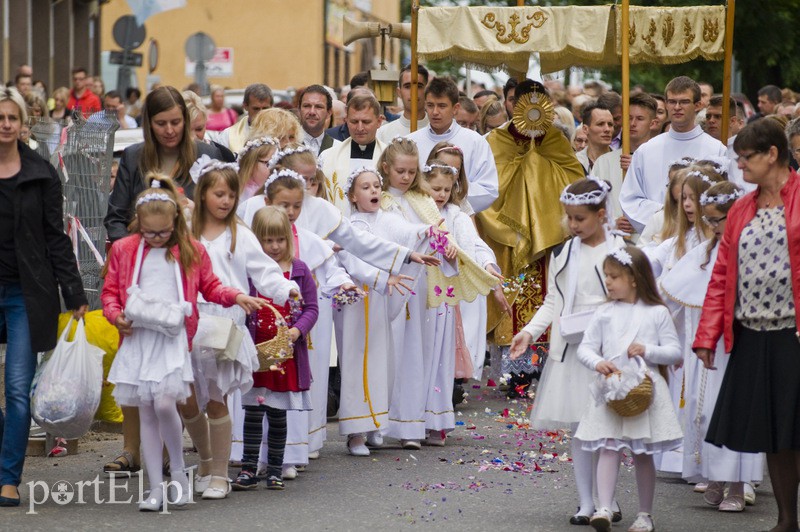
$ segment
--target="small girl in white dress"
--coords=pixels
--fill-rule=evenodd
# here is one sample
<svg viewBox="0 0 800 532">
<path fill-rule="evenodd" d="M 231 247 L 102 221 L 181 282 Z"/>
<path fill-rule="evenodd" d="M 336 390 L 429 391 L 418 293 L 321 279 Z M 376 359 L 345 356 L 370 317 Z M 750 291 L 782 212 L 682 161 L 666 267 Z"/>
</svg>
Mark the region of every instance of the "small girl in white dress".
<svg viewBox="0 0 800 532">
<path fill-rule="evenodd" d="M 605 283 L 610 301 L 597 309 L 589 324 L 577 353 L 581 363 L 598 373 L 592 387 L 593 396 L 574 436 L 582 441 L 585 450 L 598 452 L 597 490 L 600 507 L 591 518 L 590 523 L 596 531 L 607 531 L 611 529 L 612 513 L 610 509 L 614 496 L 620 462 L 620 450 L 630 449 L 633 454 L 639 499 L 639 514 L 628 532 L 648 532 L 654 530 L 652 514 L 656 478 L 653 453 L 678 447 L 682 439 L 682 432 L 672 405 L 666 381 L 660 372 L 660 366 L 678 363 L 682 358 L 681 348 L 671 316 L 659 295 L 648 259 L 639 248 L 628 247 L 615 250 L 604 260 Z M 643 413 L 623 418 L 606 403 L 606 397 L 600 390 L 603 380 L 615 372 L 634 373 L 644 370 L 653 379 L 652 403 Z"/>
</svg>

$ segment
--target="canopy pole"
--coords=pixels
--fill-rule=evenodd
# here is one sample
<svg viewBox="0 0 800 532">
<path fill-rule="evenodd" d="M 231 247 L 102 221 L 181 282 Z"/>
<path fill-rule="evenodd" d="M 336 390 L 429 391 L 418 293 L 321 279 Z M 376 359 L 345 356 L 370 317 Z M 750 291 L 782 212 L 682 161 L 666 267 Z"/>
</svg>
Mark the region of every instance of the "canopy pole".
<svg viewBox="0 0 800 532">
<path fill-rule="evenodd" d="M 621 7 L 621 67 L 622 129 L 622 143 L 621 147 L 622 153 L 626 155 L 630 153 L 630 132 L 629 109 L 630 87 L 629 35 L 629 0 L 623 0 Z M 623 170 L 623 179 L 625 174 Z"/>
<path fill-rule="evenodd" d="M 418 30 L 418 22 L 419 0 L 412 0 L 411 13 L 411 68 L 410 72 L 411 76 L 411 102 L 410 131 L 413 132 L 417 130 L 417 121 L 419 103 L 418 100 L 418 54 L 417 50 Z"/>
<path fill-rule="evenodd" d="M 721 132 L 721 140 L 723 144 L 727 144 L 730 120 L 730 104 L 732 68 L 733 41 L 734 29 L 735 0 L 727 0 L 724 52 L 723 87 L 722 123 Z"/>
</svg>

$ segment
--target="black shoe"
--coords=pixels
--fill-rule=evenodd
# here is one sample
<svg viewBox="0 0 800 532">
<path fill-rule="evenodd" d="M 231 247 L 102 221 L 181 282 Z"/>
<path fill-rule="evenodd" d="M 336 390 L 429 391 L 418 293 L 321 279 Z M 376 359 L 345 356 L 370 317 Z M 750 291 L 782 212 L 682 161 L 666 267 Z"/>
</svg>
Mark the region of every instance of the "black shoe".
<svg viewBox="0 0 800 532">
<path fill-rule="evenodd" d="M 612 523 L 617 523 L 621 521 L 622 521 L 622 516 L 621 507 L 619 510 L 615 511 L 612 512 Z"/>
<path fill-rule="evenodd" d="M 284 490 L 285 486 L 283 481 L 280 477 L 272 475 L 266 481 L 266 486 L 268 490 Z"/>
<path fill-rule="evenodd" d="M 569 522 L 571 525 L 590 526 L 590 517 L 576 514 L 570 518 Z"/>
<path fill-rule="evenodd" d="M 458 383 L 456 383 L 453 390 L 452 401 L 454 407 L 459 404 L 463 403 L 464 399 L 465 391 L 462 385 Z"/>
<path fill-rule="evenodd" d="M 258 480 L 256 477 L 255 472 L 243 469 L 238 476 L 233 482 L 231 486 L 234 491 L 245 491 L 255 489 L 258 484 Z"/>
</svg>

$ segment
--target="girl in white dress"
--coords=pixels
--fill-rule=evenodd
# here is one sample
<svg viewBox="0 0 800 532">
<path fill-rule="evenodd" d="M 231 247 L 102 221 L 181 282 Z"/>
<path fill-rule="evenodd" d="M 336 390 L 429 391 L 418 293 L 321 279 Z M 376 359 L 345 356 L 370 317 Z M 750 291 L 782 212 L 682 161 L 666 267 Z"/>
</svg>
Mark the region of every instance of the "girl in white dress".
<svg viewBox="0 0 800 532">
<path fill-rule="evenodd" d="M 195 491 L 205 499 L 224 499 L 231 489 L 228 479 L 228 461 L 230 456 L 232 423 L 224 397 L 236 391 L 246 393 L 253 385 L 252 373 L 258 365 L 255 347 L 245 325 L 245 314 L 237 307 L 227 309 L 217 304 L 201 301 L 199 307 L 201 316 L 215 316 L 229 318 L 240 331 L 242 340 L 235 360 L 220 360 L 215 351 L 195 344 L 192 351 L 192 359 L 195 382 L 192 395 L 180 409 L 183 420 L 197 450 L 200 460 L 195 481 Z M 258 241 L 249 229 L 238 221 L 236 212 L 239 184 L 236 164 L 226 164 L 203 155 L 189 171 L 196 183 L 192 228 L 193 235 L 207 250 L 215 272 L 222 282 L 243 292 L 249 292 L 250 280 L 259 292 L 283 305 L 290 295 L 298 296 L 296 284 L 286 280 L 276 262 L 264 253 Z"/>
<path fill-rule="evenodd" d="M 729 358 L 724 351 L 724 342 L 717 343 L 715 372 L 699 367 L 686 390 L 685 447 L 683 477 L 691 482 L 698 482 L 695 491 L 703 491 L 706 503 L 726 512 L 739 512 L 744 510 L 746 490 L 754 502 L 754 491 L 744 483 L 761 481 L 763 474 L 763 455 L 754 453 L 742 453 L 714 446 L 704 441 Z M 714 231 L 714 236 L 706 246 L 699 246 L 686 254 L 660 282 L 661 291 L 667 296 L 669 305 L 681 307 L 683 320 L 678 323 L 686 328 L 686 336 L 692 341 L 695 335 L 708 285 L 726 223 L 726 214 L 743 192 L 736 184 L 726 181 L 714 185 L 701 195 L 704 217 Z M 725 482 L 730 482 L 728 496 L 724 496 Z"/>
<path fill-rule="evenodd" d="M 382 446 L 382 433 L 388 425 L 390 362 L 394 362 L 394 348 L 390 322 L 403 308 L 404 297 L 412 290 L 413 276 L 388 274 L 362 261 L 355 255 L 343 250 L 336 255 L 353 279 L 358 280 L 365 295 L 362 301 L 341 307 L 336 313 L 341 322 L 336 334 L 339 345 L 339 366 L 341 370 L 341 393 L 338 419 L 340 434 L 348 436 L 348 451 L 354 456 L 370 456 L 368 444 L 373 448 Z M 400 215 L 380 212 L 381 179 L 374 168 L 361 167 L 355 170 L 348 178 L 344 188 L 351 203 L 351 223 L 372 233 L 380 229 L 385 238 L 390 234 L 399 243 L 411 248 L 424 245 L 430 225 L 410 226 Z M 414 272 L 420 268 L 415 264 L 407 267 Z M 339 329 L 347 334 L 338 334 Z"/>
<path fill-rule="evenodd" d="M 678 363 L 682 358 L 681 348 L 671 316 L 659 295 L 648 259 L 637 247 L 615 249 L 605 260 L 603 266 L 606 288 L 611 301 L 599 307 L 591 319 L 577 352 L 579 362 L 597 373 L 592 388 L 593 396 L 574 436 L 582 441 L 585 450 L 598 452 L 597 477 L 597 491 L 600 508 L 592 516 L 590 524 L 597 531 L 610 531 L 612 518 L 611 506 L 614 496 L 620 462 L 620 450 L 629 449 L 633 455 L 639 500 L 639 512 L 628 532 L 648 532 L 654 530 L 652 514 L 656 478 L 653 453 L 680 446 L 682 432 L 672 405 L 666 381 L 660 372 L 660 366 Z M 603 384 L 610 375 L 619 371 L 636 374 L 643 378 L 645 372 L 652 380 L 652 402 L 644 412 L 636 416 L 622 417 L 607 404 Z"/>
<path fill-rule="evenodd" d="M 580 179 L 565 188 L 560 197 L 573 238 L 553 252 L 549 261 L 547 295 L 542 305 L 527 325 L 513 338 L 510 348 L 510 357 L 515 360 L 528 351 L 528 347 L 551 326 L 549 356 L 543 370 L 531 415 L 532 429 L 567 430 L 574 432 L 589 403 L 589 386 L 593 373 L 577 360 L 577 351 L 583 332 L 573 332 L 570 323 L 577 319 L 586 325 L 593 311 L 606 301 L 605 285 L 602 280 L 602 265 L 608 252 L 625 244 L 621 238 L 613 236 L 607 227 L 606 204 L 611 187 L 607 182 L 591 179 Z M 579 500 L 579 509 L 570 519 L 570 524 L 587 525 L 594 510 L 593 493 L 593 454 L 583 449 L 581 441 L 573 436 L 571 443 L 572 460 Z M 570 335 L 561 329 L 562 317 Z"/>
<path fill-rule="evenodd" d="M 268 136 L 259 136 L 246 142 L 239 154 L 237 161 L 239 165 L 239 206 L 250 198 L 262 192 L 265 183 L 270 174 L 269 167 L 269 160 L 280 146 L 278 140 Z"/>
<path fill-rule="evenodd" d="M 683 176 L 681 187 L 682 195 L 678 218 L 678 227 L 676 236 L 663 241 L 658 247 L 645 249 L 657 279 L 667 274 L 683 256 L 710 238 L 713 233 L 709 225 L 704 222 L 699 198 L 713 183 L 725 181 L 725 176 L 717 173 L 708 166 L 698 166 L 693 164 L 678 173 Z M 691 350 L 691 345 L 694 335 L 682 327 L 677 331 L 683 348 L 684 360 L 679 364 L 668 369 L 669 377 L 669 385 L 675 409 L 682 426 L 686 423 L 686 396 L 685 391 L 695 388 L 694 381 L 697 377 L 702 366 Z M 657 468 L 662 471 L 679 473 L 683 471 L 684 458 L 683 449 L 679 448 L 656 457 Z M 683 307 L 678 306 L 672 316 L 678 322 L 683 322 Z"/>
<path fill-rule="evenodd" d="M 640 247 L 656 246 L 665 240 L 676 235 L 681 199 L 681 183 L 685 175 L 679 171 L 686 169 L 694 160 L 686 157 L 670 165 L 668 172 L 668 192 L 665 196 L 665 201 L 663 209 L 656 212 L 646 224 L 637 242 Z"/>
<path fill-rule="evenodd" d="M 165 445 L 170 459 L 172 481 L 180 487 L 178 499 L 169 504 L 186 505 L 192 492 L 184 467 L 182 429 L 176 403 L 183 403 L 190 397 L 193 378 L 190 349 L 197 327 L 197 305 L 198 291 L 206 300 L 228 307 L 238 303 L 247 313 L 260 308 L 263 303 L 232 288 L 223 286 L 213 272 L 210 260 L 204 249 L 191 235 L 179 209 L 175 186 L 167 177 L 151 173 L 147 179 L 148 187 L 136 200 L 136 217 L 131 227 L 132 235 L 115 242 L 111 249 L 102 296 L 105 317 L 117 327 L 123 340 L 107 378 L 115 385 L 113 395 L 120 405 L 139 407 L 142 452 L 150 484 L 149 496 L 138 505 L 141 511 L 158 511 L 166 501 L 162 481 L 162 449 Z"/>
</svg>

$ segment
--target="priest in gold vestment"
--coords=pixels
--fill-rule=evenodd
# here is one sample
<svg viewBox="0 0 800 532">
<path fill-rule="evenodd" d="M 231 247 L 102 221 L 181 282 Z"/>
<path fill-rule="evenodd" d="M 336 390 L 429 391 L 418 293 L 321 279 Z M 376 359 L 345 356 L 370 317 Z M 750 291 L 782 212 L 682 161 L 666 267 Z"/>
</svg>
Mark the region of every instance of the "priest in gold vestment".
<svg viewBox="0 0 800 532">
<path fill-rule="evenodd" d="M 483 239 L 493 250 L 505 277 L 517 279 L 524 273 L 525 278 L 518 288 L 512 285 L 506 293 L 513 303 L 513 317 L 503 314 L 494 300 L 488 299 L 488 323 L 489 341 L 498 346 L 508 346 L 515 333 L 527 324 L 544 299 L 547 250 L 562 243 L 567 235 L 562 225 L 563 208 L 558 200 L 564 187 L 586 175 L 566 136 L 557 128 L 552 126 L 553 116 L 552 105 L 545 89 L 540 83 L 526 79 L 516 87 L 517 102 L 513 119 L 505 125 L 490 132 L 487 138 L 495 158 L 499 183 L 499 196 L 489 209 L 477 214 L 476 218 L 479 231 Z"/>
</svg>

